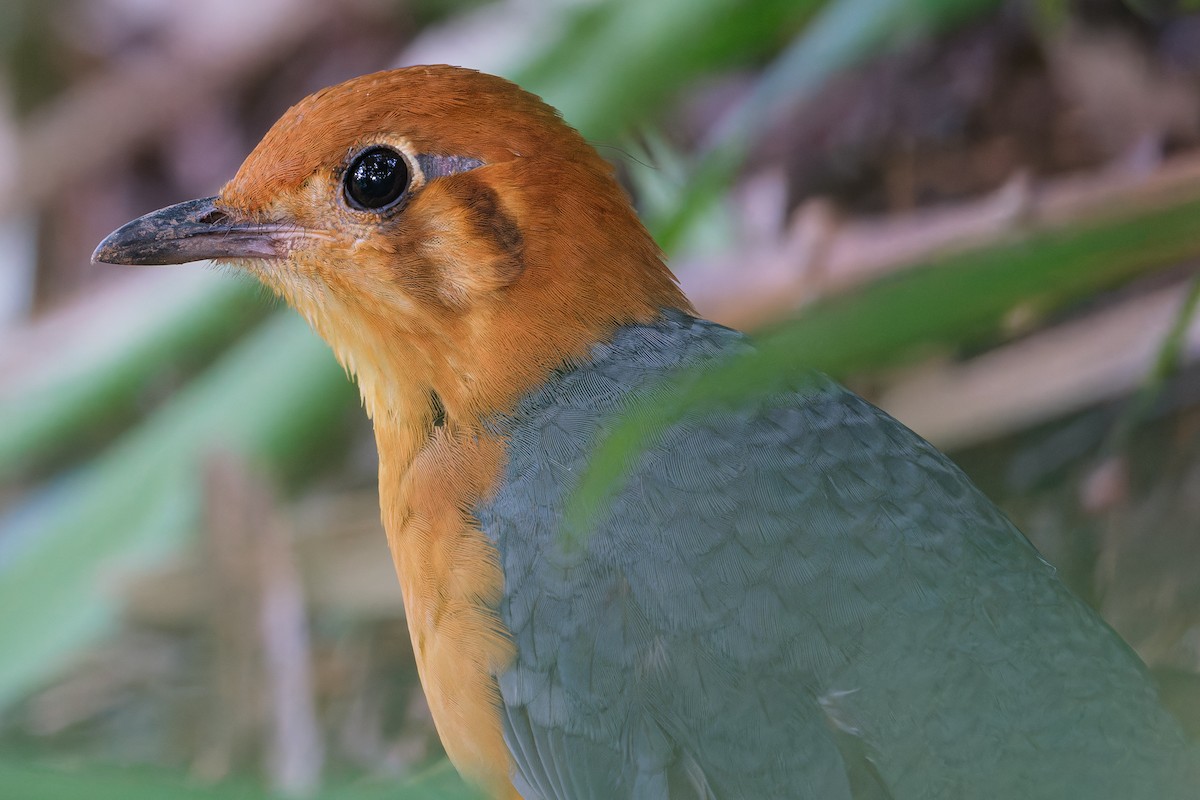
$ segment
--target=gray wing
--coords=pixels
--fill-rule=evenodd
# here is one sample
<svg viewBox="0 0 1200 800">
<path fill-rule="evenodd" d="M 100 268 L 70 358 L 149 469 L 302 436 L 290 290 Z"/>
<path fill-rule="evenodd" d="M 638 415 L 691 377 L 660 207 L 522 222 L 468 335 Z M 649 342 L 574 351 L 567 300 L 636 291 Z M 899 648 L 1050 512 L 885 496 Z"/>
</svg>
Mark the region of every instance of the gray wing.
<svg viewBox="0 0 1200 800">
<path fill-rule="evenodd" d="M 515 419 L 504 490 L 479 516 L 500 549 L 507 587 L 500 613 L 518 645 L 516 661 L 499 679 L 506 735 L 526 798 L 1103 798 L 1192 796 L 1183 737 L 1161 708 L 1139 661 L 1093 613 L 1069 593 L 1020 533 L 947 459 L 897 422 L 838 386 L 778 394 L 740 408 L 683 421 L 640 458 L 624 491 L 580 552 L 564 553 L 558 541 L 561 507 L 605 419 L 626 387 L 641 383 L 628 358 L 601 359 L 566 376 Z M 649 375 L 670 366 L 672 347 L 640 347 L 638 367 Z"/>
</svg>

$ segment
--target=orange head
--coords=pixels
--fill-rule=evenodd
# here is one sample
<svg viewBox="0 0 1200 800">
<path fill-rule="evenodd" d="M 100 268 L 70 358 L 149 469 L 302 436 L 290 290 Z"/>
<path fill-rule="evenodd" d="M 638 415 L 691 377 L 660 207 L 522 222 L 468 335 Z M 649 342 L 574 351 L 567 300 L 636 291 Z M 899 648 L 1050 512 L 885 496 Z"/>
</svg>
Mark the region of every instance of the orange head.
<svg viewBox="0 0 1200 800">
<path fill-rule="evenodd" d="M 93 258 L 111 263 L 162 264 L 211 258 L 236 263 L 286 298 L 332 346 L 342 363 L 358 377 L 367 407 L 378 423 L 401 417 L 432 420 L 430 397 L 436 394 L 450 419 L 466 423 L 509 406 L 553 369 L 628 322 L 649 320 L 663 307 L 689 308 L 654 243 L 637 218 L 608 165 L 550 106 L 506 80 L 461 68 L 428 66 L 375 73 L 320 91 L 295 105 L 275 124 L 218 196 L 173 206 L 130 223 L 102 242 Z"/>
</svg>

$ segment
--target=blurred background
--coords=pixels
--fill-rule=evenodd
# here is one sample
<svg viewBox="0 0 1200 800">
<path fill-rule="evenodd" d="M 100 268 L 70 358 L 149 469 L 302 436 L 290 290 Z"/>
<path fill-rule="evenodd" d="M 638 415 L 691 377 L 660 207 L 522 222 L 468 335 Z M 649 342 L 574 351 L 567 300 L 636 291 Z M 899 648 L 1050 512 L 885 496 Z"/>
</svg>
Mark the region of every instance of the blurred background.
<svg viewBox="0 0 1200 800">
<path fill-rule="evenodd" d="M 322 343 L 254 283 L 201 265 L 144 271 L 88 263 L 96 242 L 121 223 L 162 205 L 215 193 L 282 110 L 314 90 L 364 72 L 413 63 L 448 62 L 500 73 L 543 95 L 611 159 L 702 314 L 761 334 L 768 370 L 814 365 L 832 373 L 952 454 L 1154 669 L 1168 703 L 1195 736 L 1200 731 L 1200 291 L 1200 3 L 1191 0 L 511 0 L 495 3 L 470 0 L 6 0 L 0 7 L 0 795 L 6 798 L 466 797 L 444 760 L 416 679 L 399 593 L 377 514 L 374 441 L 354 390 Z"/>
</svg>

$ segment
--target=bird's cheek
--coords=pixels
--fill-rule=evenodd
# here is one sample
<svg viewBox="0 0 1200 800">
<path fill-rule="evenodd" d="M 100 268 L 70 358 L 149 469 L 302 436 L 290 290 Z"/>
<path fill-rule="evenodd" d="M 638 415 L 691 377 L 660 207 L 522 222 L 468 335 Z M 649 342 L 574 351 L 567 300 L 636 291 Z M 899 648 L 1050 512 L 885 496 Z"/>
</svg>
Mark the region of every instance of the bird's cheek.
<svg viewBox="0 0 1200 800">
<path fill-rule="evenodd" d="M 498 251 L 486 241 L 465 241 L 457 248 L 447 248 L 439 245 L 426 248 L 425 253 L 429 268 L 427 272 L 432 280 L 438 297 L 444 304 L 458 308 L 468 307 L 510 285 L 520 275 L 522 268 L 519 263 L 515 263 L 509 254 Z"/>
<path fill-rule="evenodd" d="M 513 284 L 525 270 L 523 247 L 518 233 L 515 243 L 500 241 L 489 231 L 481 233 L 477 225 L 466 222 L 459 224 L 455 220 L 437 232 L 422 239 L 407 272 L 411 279 L 417 279 L 445 305 L 455 308 L 466 308 Z"/>
<path fill-rule="evenodd" d="M 421 190 L 404 212 L 405 224 L 399 254 L 406 259 L 406 281 L 424 283 L 424 290 L 452 309 L 468 307 L 514 283 L 525 270 L 525 242 L 519 225 L 498 192 L 479 173 L 462 173 L 442 181 L 437 181 Z"/>
</svg>

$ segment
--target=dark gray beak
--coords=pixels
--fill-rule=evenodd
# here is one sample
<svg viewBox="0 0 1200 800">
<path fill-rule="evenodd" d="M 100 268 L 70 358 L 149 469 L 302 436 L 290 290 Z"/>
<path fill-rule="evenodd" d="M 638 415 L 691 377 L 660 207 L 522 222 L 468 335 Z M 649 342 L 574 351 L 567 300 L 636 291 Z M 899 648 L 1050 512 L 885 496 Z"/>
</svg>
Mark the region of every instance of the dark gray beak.
<svg viewBox="0 0 1200 800">
<path fill-rule="evenodd" d="M 215 196 L 169 206 L 136 219 L 116 230 L 101 242 L 92 255 L 92 262 L 126 265 L 169 265 L 209 259 L 272 259 L 281 257 L 285 251 L 285 227 L 278 225 L 256 223 L 237 219 L 231 213 L 217 208 Z"/>
</svg>

